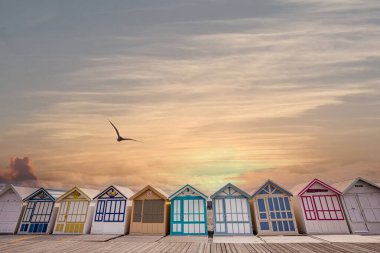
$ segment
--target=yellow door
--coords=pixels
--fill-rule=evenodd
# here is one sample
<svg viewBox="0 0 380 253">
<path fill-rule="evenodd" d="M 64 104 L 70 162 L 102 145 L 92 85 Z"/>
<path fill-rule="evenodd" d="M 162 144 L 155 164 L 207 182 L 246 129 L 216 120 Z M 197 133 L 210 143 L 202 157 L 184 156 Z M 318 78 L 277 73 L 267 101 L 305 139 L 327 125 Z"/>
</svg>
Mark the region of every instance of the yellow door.
<svg viewBox="0 0 380 253">
<path fill-rule="evenodd" d="M 88 208 L 88 201 L 82 200 L 71 200 L 67 201 L 63 201 L 60 210 L 57 221 L 56 230 L 57 232 L 72 233 L 79 234 L 83 233 L 84 227 L 86 220 Z"/>
</svg>

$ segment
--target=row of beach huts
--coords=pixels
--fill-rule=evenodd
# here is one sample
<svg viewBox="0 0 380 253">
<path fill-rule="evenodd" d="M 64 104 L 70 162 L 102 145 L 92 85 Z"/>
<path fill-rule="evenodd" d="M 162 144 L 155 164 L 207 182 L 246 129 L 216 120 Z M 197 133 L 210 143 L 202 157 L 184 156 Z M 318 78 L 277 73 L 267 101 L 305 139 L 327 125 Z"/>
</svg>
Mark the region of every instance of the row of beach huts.
<svg viewBox="0 0 380 253">
<path fill-rule="evenodd" d="M 312 234 L 344 234 L 349 233 L 380 234 L 380 186 L 366 179 L 357 178 L 330 185 L 317 179 L 307 183 L 295 186 L 290 192 L 270 179 L 250 195 L 234 185 L 229 183 L 209 197 L 188 184 L 184 186 L 170 196 L 159 189 L 148 185 L 136 193 L 128 188 L 112 185 L 101 191 L 76 187 L 66 191 L 41 188 L 39 189 L 7 185 L 0 193 L 0 233 L 37 234 L 47 233 L 62 234 L 89 234 L 172 235 L 208 235 L 207 209 L 213 210 L 208 213 L 213 216 L 213 227 L 214 235 L 293 235 L 301 233 Z M 206 204 L 210 198 L 213 205 Z"/>
</svg>

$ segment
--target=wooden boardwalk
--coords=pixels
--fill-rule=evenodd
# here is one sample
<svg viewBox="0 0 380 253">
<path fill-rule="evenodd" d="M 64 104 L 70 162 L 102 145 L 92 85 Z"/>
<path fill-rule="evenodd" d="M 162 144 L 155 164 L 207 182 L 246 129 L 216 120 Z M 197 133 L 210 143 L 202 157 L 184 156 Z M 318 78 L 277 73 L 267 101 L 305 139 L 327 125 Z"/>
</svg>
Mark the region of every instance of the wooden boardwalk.
<svg viewBox="0 0 380 253">
<path fill-rule="evenodd" d="M 117 253 L 128 252 L 134 252 L 139 253 L 154 252 L 161 253 L 165 252 L 182 253 L 290 253 L 294 252 L 305 253 L 342 253 L 346 252 L 351 253 L 376 253 L 380 252 L 380 242 L 368 243 L 333 243 L 324 241 L 311 243 L 268 243 L 263 240 L 261 243 L 213 243 L 211 238 L 185 238 L 179 237 L 175 238 L 171 237 L 136 237 L 124 236 L 118 237 L 106 235 L 97 236 L 89 235 L 70 236 L 66 235 L 2 235 L 0 238 L 0 253 L 17 252 L 23 253 L 52 252 L 98 253 L 107 252 Z"/>
</svg>

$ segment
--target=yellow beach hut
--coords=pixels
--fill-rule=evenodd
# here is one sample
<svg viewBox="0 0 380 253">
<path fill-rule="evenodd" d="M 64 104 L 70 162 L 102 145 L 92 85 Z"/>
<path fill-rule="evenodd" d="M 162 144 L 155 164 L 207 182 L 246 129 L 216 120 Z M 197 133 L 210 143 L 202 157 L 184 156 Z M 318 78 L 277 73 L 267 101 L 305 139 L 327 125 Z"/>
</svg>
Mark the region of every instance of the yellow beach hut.
<svg viewBox="0 0 380 253">
<path fill-rule="evenodd" d="M 61 196 L 56 200 L 56 204 L 59 205 L 59 208 L 54 230 L 54 234 L 86 234 L 90 232 L 92 217 L 93 215 L 95 202 L 91 200 L 100 192 L 98 190 L 75 187 Z"/>
<path fill-rule="evenodd" d="M 144 188 L 132 196 L 130 199 L 133 200 L 132 213 L 132 218 L 130 228 L 130 235 L 164 235 L 168 234 L 169 230 L 170 208 L 170 202 L 166 193 L 159 189 L 149 185 Z"/>
</svg>

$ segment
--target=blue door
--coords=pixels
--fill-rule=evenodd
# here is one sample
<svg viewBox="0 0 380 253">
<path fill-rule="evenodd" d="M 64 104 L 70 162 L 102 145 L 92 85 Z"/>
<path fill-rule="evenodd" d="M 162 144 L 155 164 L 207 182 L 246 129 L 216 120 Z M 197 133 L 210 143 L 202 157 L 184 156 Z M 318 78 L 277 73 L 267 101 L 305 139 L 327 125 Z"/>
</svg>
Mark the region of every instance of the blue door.
<svg viewBox="0 0 380 253">
<path fill-rule="evenodd" d="M 206 206 L 206 202 L 204 198 L 198 197 L 185 197 L 183 198 L 176 198 L 172 200 L 171 211 L 171 234 L 176 235 L 202 235 L 207 234 L 207 227 Z"/>
</svg>

